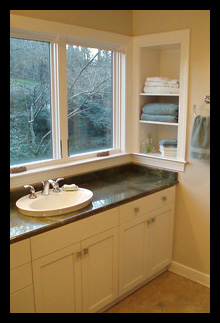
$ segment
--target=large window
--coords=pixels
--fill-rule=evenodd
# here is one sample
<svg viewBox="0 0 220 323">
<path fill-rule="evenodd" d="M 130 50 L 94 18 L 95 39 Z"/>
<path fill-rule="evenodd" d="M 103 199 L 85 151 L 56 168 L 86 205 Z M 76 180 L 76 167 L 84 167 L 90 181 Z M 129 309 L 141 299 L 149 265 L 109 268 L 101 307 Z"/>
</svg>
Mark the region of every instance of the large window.
<svg viewBox="0 0 220 323">
<path fill-rule="evenodd" d="M 112 97 L 113 93 L 112 88 L 112 52 L 107 50 L 102 50 L 78 46 L 74 46 L 66 45 L 67 61 L 67 78 L 68 100 L 68 123 L 69 153 L 70 155 L 97 150 L 112 148 L 113 143 L 112 138 Z"/>
<path fill-rule="evenodd" d="M 50 92 L 50 44 L 46 42 L 11 38 L 10 45 L 10 161 L 11 165 L 20 164 L 53 158 L 51 130 L 51 115 Z"/>
<path fill-rule="evenodd" d="M 105 150 L 113 150 L 117 148 L 115 143 L 118 142 L 115 137 L 117 125 L 113 120 L 115 120 L 116 103 L 114 90 L 116 75 L 115 52 L 113 51 L 67 44 L 18 38 L 11 38 L 10 45 L 10 160 L 11 166 L 40 164 L 70 159 L 76 155 Z M 66 79 L 66 91 L 61 91 L 60 83 L 64 80 L 63 75 Z M 65 53 L 65 60 L 61 60 L 63 56 L 58 54 L 60 49 Z M 66 94 L 66 100 L 59 99 Z M 66 115 L 66 124 L 62 119 Z"/>
</svg>

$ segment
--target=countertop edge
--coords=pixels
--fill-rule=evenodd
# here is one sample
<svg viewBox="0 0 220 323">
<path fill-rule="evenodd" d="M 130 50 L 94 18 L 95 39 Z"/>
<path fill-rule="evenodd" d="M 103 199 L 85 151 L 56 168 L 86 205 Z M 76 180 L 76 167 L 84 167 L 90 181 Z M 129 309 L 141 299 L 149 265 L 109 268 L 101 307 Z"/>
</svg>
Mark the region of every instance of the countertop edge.
<svg viewBox="0 0 220 323">
<path fill-rule="evenodd" d="M 135 200 L 152 194 L 168 188 L 177 185 L 179 181 L 175 180 L 171 183 L 165 184 L 158 188 L 154 189 L 151 190 L 147 192 L 143 192 L 132 197 L 127 198 L 120 201 L 115 202 L 98 208 L 90 211 L 80 212 L 80 214 L 68 218 L 51 224 L 31 231 L 31 232 L 24 233 L 14 237 L 10 238 L 10 244 L 14 244 L 15 243 L 32 237 L 46 232 L 63 226 L 86 218 L 97 214 L 105 211 L 119 206 L 130 202 Z"/>
</svg>

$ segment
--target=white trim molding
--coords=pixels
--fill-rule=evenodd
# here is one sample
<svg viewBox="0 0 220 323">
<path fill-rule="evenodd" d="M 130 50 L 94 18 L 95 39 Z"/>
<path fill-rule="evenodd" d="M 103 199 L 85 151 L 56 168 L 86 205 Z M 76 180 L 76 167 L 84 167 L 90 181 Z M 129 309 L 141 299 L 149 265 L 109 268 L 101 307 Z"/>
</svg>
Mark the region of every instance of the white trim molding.
<svg viewBox="0 0 220 323">
<path fill-rule="evenodd" d="M 98 157 L 66 163 L 34 169 L 28 170 L 21 173 L 11 174 L 10 179 L 10 189 L 13 189 L 29 183 L 34 184 L 47 180 L 48 178 L 69 177 L 67 176 L 77 175 L 89 172 L 101 170 L 103 169 L 121 165 L 131 163 L 131 154 L 120 153 L 118 154 L 112 154 L 108 156 Z"/>
<path fill-rule="evenodd" d="M 170 158 L 160 157 L 159 154 L 154 154 L 149 155 L 145 154 L 133 153 L 132 156 L 132 162 L 138 164 L 147 166 L 151 166 L 168 170 L 173 171 L 179 172 L 183 172 L 185 168 L 185 166 L 187 162 L 174 158 Z"/>
<path fill-rule="evenodd" d="M 207 287 L 210 288 L 210 275 L 203 273 L 194 269 L 181 264 L 174 261 L 173 260 L 171 264 L 168 269 L 168 270 L 179 275 L 189 279 L 191 280 Z"/>
</svg>

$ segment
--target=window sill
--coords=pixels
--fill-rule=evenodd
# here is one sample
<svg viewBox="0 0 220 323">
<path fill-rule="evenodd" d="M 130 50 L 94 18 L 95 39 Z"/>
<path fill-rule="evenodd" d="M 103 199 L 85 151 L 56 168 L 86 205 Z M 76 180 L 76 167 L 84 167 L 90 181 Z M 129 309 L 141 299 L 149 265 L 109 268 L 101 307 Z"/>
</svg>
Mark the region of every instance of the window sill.
<svg viewBox="0 0 220 323">
<path fill-rule="evenodd" d="M 139 164 L 151 166 L 177 172 L 183 172 L 185 168 L 185 166 L 188 162 L 187 161 L 172 157 L 166 157 L 162 156 L 159 154 L 147 154 L 137 153 L 133 153 L 132 156 L 132 162 Z"/>
<path fill-rule="evenodd" d="M 10 189 L 16 188 L 26 184 L 33 184 L 41 182 L 42 180 L 44 181 L 50 178 L 55 179 L 59 177 L 66 177 L 79 174 L 111 167 L 123 164 L 130 163 L 132 159 L 131 154 L 127 153 L 115 153 L 108 156 L 99 157 L 95 157 L 83 160 L 79 160 L 73 161 L 51 166 L 42 167 L 35 169 L 30 169 L 24 172 L 20 173 L 10 174 Z"/>
</svg>

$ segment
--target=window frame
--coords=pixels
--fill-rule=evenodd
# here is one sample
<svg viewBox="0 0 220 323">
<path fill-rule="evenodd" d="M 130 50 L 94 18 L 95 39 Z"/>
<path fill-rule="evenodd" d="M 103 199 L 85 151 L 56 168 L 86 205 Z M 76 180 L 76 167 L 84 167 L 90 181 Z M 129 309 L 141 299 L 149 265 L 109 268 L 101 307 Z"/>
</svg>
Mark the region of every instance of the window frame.
<svg viewBox="0 0 220 323">
<path fill-rule="evenodd" d="M 122 135 L 121 119 L 122 109 L 124 112 L 125 98 L 125 53 L 123 49 L 115 50 L 117 43 L 113 46 L 112 42 L 92 41 L 92 39 L 86 40 L 83 37 L 81 42 L 79 38 L 69 37 L 65 40 L 57 39 L 57 36 L 45 35 L 46 33 L 15 30 L 10 33 L 10 37 L 50 42 L 50 49 L 51 93 L 52 128 L 53 136 L 53 159 L 39 161 L 11 166 L 11 168 L 22 166 L 25 166 L 28 171 L 39 171 L 43 168 L 48 168 L 76 162 L 85 161 L 91 159 L 95 159 L 99 160 L 96 153 L 104 151 L 109 151 L 109 155 L 124 153 Z M 112 50 L 113 52 L 113 148 L 68 156 L 68 129 L 67 106 L 66 53 L 66 44 L 70 44 Z M 22 174 L 11 174 L 12 178 Z"/>
</svg>

